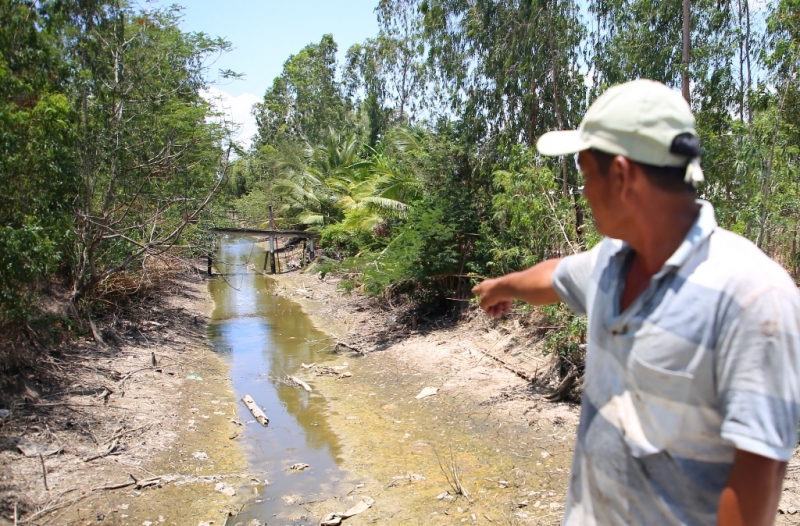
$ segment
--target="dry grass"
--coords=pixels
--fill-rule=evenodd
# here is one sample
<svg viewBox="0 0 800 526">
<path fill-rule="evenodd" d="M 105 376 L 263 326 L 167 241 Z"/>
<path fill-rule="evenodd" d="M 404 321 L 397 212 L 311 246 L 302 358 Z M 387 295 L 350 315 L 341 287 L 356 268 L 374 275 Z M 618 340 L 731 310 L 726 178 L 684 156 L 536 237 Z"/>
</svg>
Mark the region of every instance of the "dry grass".
<svg viewBox="0 0 800 526">
<path fill-rule="evenodd" d="M 462 472 L 457 462 L 451 445 L 449 448 L 449 457 L 442 459 L 440 455 L 434 450 L 440 469 L 444 475 L 452 491 L 452 495 L 462 496 L 468 500 L 471 500 L 469 493 L 462 483 Z"/>
</svg>

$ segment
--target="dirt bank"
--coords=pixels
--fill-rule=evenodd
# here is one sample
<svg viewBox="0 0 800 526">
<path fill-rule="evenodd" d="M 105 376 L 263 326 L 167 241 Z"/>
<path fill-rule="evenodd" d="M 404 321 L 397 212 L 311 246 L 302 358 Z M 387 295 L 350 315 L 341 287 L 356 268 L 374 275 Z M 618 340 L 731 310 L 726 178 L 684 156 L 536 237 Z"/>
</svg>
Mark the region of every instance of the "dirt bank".
<svg viewBox="0 0 800 526">
<path fill-rule="evenodd" d="M 348 524 L 440 524 L 468 523 L 555 524 L 561 520 L 572 447 L 579 413 L 577 405 L 546 401 L 550 362 L 535 349 L 538 342 L 528 339 L 536 328 L 525 326 L 525 316 L 506 323 L 491 322 L 483 316 L 469 313 L 457 322 L 409 320 L 402 311 L 355 294 L 342 295 L 335 279 L 299 274 L 285 274 L 278 277 L 278 293 L 298 301 L 317 326 L 351 348 L 340 345 L 333 351 L 355 376 L 344 379 L 315 372 L 312 366 L 302 376 L 330 401 L 332 423 L 345 445 L 342 466 L 356 478 L 351 492 L 339 502 L 326 500 L 307 507 L 314 518 L 347 507 L 364 495 L 376 501 L 363 515 L 348 520 Z M 435 396 L 416 398 L 425 387 L 437 389 Z M 467 495 L 460 495 L 453 476 L 456 470 Z M 542 380 L 533 385 L 523 378 L 538 377 Z"/>
<path fill-rule="evenodd" d="M 0 424 L 0 496 L 3 508 L 0 523 L 13 524 L 16 507 L 18 524 L 156 524 L 195 525 L 202 521 L 223 524 L 227 515 L 242 505 L 230 490 L 249 480 L 243 455 L 236 441 L 228 439 L 236 432 L 235 405 L 225 363 L 209 347 L 205 333 L 212 306 L 203 277 L 183 276 L 168 284 L 140 306 L 120 314 L 115 323 L 119 341 L 104 347 L 90 339 L 64 344 L 49 355 L 55 375 L 44 385 L 31 378 L 29 391 L 13 401 L 10 416 Z"/>
<path fill-rule="evenodd" d="M 337 290 L 338 280 L 296 273 L 277 276 L 280 293 L 299 302 L 319 327 L 353 349 L 340 345 L 336 350 L 360 378 L 351 384 L 333 377 L 305 376 L 331 400 L 336 428 L 347 447 L 343 466 L 361 476 L 361 485 L 354 486 L 349 503 L 361 493 L 375 499 L 374 506 L 351 524 L 366 524 L 373 521 L 390 524 L 478 523 L 559 524 L 568 478 L 570 457 L 580 412 L 576 404 L 550 402 L 544 397 L 554 388 L 557 378 L 548 376 L 552 365 L 540 352 L 534 316 L 519 315 L 507 321 L 493 322 L 472 308 L 455 321 L 409 320 L 404 310 L 354 294 L 346 295 Z M 800 524 L 800 449 L 796 451 L 788 470 L 776 524 Z M 469 497 L 451 498 L 456 492 L 444 472 L 456 464 Z M 307 509 L 319 516 L 336 509 L 336 502 L 324 501 Z M 418 401 L 415 397 L 425 387 L 439 388 L 436 395 Z M 437 499 L 449 491 L 449 497 Z"/>
</svg>

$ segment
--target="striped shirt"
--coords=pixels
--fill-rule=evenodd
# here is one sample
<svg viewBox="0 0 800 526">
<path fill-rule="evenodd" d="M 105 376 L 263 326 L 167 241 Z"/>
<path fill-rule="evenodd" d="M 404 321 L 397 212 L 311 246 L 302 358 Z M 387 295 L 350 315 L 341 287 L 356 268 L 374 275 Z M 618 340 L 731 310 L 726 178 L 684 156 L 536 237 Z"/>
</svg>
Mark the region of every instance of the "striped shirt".
<svg viewBox="0 0 800 526">
<path fill-rule="evenodd" d="M 564 520 L 564 525 L 636 525 L 715 524 L 720 496 L 732 466 L 735 448 L 787 462 L 797 442 L 797 426 L 800 414 L 800 294 L 790 276 L 749 241 L 717 226 L 711 204 L 699 200 L 700 214 L 681 245 L 649 283 L 649 287 L 622 313 L 619 305 L 633 252 L 626 243 L 608 238 L 588 252 L 564 258 L 555 271 L 552 284 L 561 298 L 577 313 L 588 315 L 586 371 L 581 415 Z"/>
</svg>

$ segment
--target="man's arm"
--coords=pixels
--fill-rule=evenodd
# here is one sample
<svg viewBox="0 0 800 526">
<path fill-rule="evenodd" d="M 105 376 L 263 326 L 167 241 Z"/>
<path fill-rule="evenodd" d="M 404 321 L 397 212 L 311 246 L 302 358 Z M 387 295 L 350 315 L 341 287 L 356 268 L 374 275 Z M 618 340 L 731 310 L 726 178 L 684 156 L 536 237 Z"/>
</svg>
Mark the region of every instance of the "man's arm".
<svg viewBox="0 0 800 526">
<path fill-rule="evenodd" d="M 728 480 L 721 496 L 718 514 L 718 526 L 767 526 L 773 524 L 775 517 L 786 467 L 786 463 L 737 449 L 734 464 Z"/>
<path fill-rule="evenodd" d="M 520 299 L 535 305 L 541 305 L 559 302 L 560 298 L 552 286 L 552 278 L 560 259 L 551 259 L 538 264 L 526 270 L 505 275 L 499 278 L 485 280 L 473 288 L 473 293 L 480 297 L 480 306 L 490 316 L 498 318 L 510 311 L 513 299 Z"/>
</svg>

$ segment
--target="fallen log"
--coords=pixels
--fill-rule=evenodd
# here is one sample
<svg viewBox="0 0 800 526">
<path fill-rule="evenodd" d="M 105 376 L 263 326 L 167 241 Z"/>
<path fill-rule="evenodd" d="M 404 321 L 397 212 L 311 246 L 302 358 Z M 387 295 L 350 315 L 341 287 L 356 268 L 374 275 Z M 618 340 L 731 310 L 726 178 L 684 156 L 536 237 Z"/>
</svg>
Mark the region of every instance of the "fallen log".
<svg viewBox="0 0 800 526">
<path fill-rule="evenodd" d="M 544 396 L 548 401 L 561 401 L 565 400 L 570 390 L 577 379 L 577 370 L 572 370 L 562 381 L 553 393 Z"/>
<path fill-rule="evenodd" d="M 262 410 L 258 406 L 250 395 L 245 395 L 241 400 L 246 406 L 250 411 L 256 420 L 257 421 L 264 426 L 268 426 L 269 420 Z"/>
<path fill-rule="evenodd" d="M 304 389 L 305 391 L 310 392 L 312 391 L 312 388 L 305 382 L 294 376 L 288 376 L 289 380 L 290 380 L 296 384 Z"/>
<path fill-rule="evenodd" d="M 342 347 L 358 353 L 364 355 L 364 352 L 358 349 L 352 345 L 345 343 L 346 342 L 337 341 L 335 348 Z"/>
</svg>

